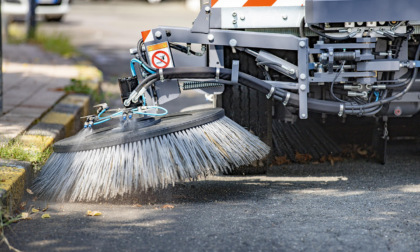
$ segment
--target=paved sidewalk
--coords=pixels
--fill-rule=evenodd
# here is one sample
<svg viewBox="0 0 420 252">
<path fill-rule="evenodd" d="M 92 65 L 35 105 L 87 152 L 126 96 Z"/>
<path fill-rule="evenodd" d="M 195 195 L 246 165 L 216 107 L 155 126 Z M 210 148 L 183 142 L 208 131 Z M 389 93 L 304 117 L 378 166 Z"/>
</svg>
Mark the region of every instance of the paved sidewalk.
<svg viewBox="0 0 420 252">
<path fill-rule="evenodd" d="M 0 141 L 7 141 L 14 138 L 26 130 L 39 118 L 44 114 L 65 95 L 63 88 L 70 83 L 70 78 L 77 78 L 79 75 L 79 71 L 74 62 L 59 57 L 59 56 L 43 51 L 39 47 L 32 45 L 9 45 L 5 44 L 3 48 L 4 56 L 3 69 L 4 73 L 3 78 L 3 114 L 0 118 Z"/>
<path fill-rule="evenodd" d="M 13 139 L 18 138 L 18 148 L 33 155 L 40 155 L 56 141 L 74 134 L 83 126 L 80 117 L 88 114 L 93 101 L 91 95 L 83 94 L 74 94 L 66 95 L 63 88 L 70 85 L 73 78 L 84 80 L 93 92 L 99 92 L 99 84 L 102 78 L 102 73 L 95 67 L 87 65 L 82 66 L 72 60 L 64 59 L 57 55 L 46 52 L 34 45 L 5 45 L 3 49 L 4 53 L 3 98 L 3 115 L 0 115 L 0 147 L 6 146 Z M 15 160 L 7 160 L 10 156 L 0 154 L 0 207 L 4 208 L 9 212 L 16 210 L 19 205 L 26 188 L 30 187 L 34 176 L 33 161 L 19 162 Z"/>
</svg>

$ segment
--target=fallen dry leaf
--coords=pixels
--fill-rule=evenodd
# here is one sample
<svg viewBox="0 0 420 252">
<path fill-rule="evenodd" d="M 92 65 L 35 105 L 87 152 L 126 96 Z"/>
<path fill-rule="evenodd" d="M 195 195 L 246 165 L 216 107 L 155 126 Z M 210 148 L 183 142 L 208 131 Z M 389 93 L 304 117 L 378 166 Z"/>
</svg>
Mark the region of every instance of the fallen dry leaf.
<svg viewBox="0 0 420 252">
<path fill-rule="evenodd" d="M 29 217 L 29 213 L 27 212 L 22 212 L 21 217 L 21 219 L 32 219 L 30 218 Z"/>
<path fill-rule="evenodd" d="M 138 204 L 133 205 L 136 207 L 142 207 L 142 205 Z"/>
<path fill-rule="evenodd" d="M 309 154 L 302 154 L 298 152 L 295 153 L 295 158 L 298 163 L 308 163 L 313 157 Z"/>
<path fill-rule="evenodd" d="M 368 153 L 368 151 L 367 150 L 362 148 L 363 147 L 359 147 L 358 149 L 357 147 L 357 153 L 362 156 L 366 156 Z"/>
<path fill-rule="evenodd" d="M 28 193 L 32 195 L 35 194 L 28 188 L 26 189 L 27 193 Z"/>
<path fill-rule="evenodd" d="M 32 210 L 32 213 L 36 213 L 40 211 L 38 210 L 40 209 L 32 208 L 31 212 Z"/>
<path fill-rule="evenodd" d="M 23 210 L 27 203 L 28 202 L 21 202 L 20 205 L 20 209 L 22 209 Z"/>
<path fill-rule="evenodd" d="M 166 204 L 168 205 L 165 205 L 161 208 L 166 209 L 172 209 L 175 207 L 172 205 Z"/>
<path fill-rule="evenodd" d="M 48 214 L 44 214 L 41 216 L 43 218 L 41 219 L 50 218 L 50 215 Z"/>
<path fill-rule="evenodd" d="M 102 214 L 102 213 L 98 211 L 94 211 L 88 210 L 87 212 L 87 216 L 101 216 Z"/>
<path fill-rule="evenodd" d="M 290 164 L 291 162 L 286 155 L 284 156 L 276 156 L 275 159 L 275 165 L 277 165 Z"/>
<path fill-rule="evenodd" d="M 48 210 L 49 206 L 47 205 L 43 210 L 42 208 L 42 212 L 46 212 L 44 211 Z"/>
</svg>

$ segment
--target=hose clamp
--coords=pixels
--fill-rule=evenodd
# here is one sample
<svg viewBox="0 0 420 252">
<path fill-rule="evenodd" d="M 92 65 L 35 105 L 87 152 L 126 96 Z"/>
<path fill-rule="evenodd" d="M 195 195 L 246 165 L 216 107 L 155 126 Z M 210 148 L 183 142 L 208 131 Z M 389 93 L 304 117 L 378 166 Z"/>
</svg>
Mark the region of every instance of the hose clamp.
<svg viewBox="0 0 420 252">
<path fill-rule="evenodd" d="M 340 117 L 342 117 L 344 113 L 344 104 L 340 104 L 340 109 L 338 115 Z"/>
<path fill-rule="evenodd" d="M 159 69 L 160 81 L 163 82 L 164 82 L 165 78 L 164 80 L 163 69 L 161 68 Z"/>
<path fill-rule="evenodd" d="M 266 95 L 267 99 L 270 99 L 272 96 L 275 90 L 275 88 L 276 87 L 272 86 L 269 93 Z"/>
<path fill-rule="evenodd" d="M 220 68 L 216 68 L 216 75 L 215 80 L 218 81 L 219 81 L 220 75 Z"/>
<path fill-rule="evenodd" d="M 291 95 L 290 92 L 287 92 L 287 94 L 285 100 L 284 99 L 283 104 L 285 107 L 288 103 Z"/>
</svg>

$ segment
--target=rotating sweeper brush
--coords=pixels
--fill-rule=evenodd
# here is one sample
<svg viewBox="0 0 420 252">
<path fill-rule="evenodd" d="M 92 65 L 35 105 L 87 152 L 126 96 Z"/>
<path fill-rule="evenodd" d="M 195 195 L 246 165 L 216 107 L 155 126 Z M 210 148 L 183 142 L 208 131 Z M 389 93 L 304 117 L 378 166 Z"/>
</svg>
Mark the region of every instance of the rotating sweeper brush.
<svg viewBox="0 0 420 252">
<path fill-rule="evenodd" d="M 54 152 L 43 168 L 41 173 L 36 182 L 34 188 L 42 197 L 62 201 L 94 201 L 102 199 L 111 199 L 138 191 L 145 191 L 150 188 L 154 189 L 187 179 L 220 172 L 226 172 L 235 167 L 248 164 L 263 157 L 268 154 L 269 148 L 256 137 L 225 116 L 223 109 L 210 109 L 190 112 L 179 113 L 158 118 L 152 117 L 141 117 L 129 119 L 124 123 L 118 121 L 104 123 L 102 127 L 84 132 L 55 143 Z"/>
</svg>

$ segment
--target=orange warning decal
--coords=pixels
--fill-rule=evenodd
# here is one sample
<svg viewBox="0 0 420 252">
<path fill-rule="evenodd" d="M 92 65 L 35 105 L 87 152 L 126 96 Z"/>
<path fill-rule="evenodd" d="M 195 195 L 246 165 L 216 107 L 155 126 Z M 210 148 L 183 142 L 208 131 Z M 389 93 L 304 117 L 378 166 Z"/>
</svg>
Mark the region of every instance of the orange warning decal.
<svg viewBox="0 0 420 252">
<path fill-rule="evenodd" d="M 144 42 L 147 38 L 147 37 L 149 34 L 151 30 L 149 30 L 141 32 L 143 40 Z"/>
<path fill-rule="evenodd" d="M 240 7 L 303 7 L 305 3 L 305 0 L 211 0 L 211 7 L 214 8 L 230 8 L 235 7 L 233 8 Z"/>
<path fill-rule="evenodd" d="M 267 6 L 271 6 L 278 0 L 249 0 L 242 6 L 245 7 L 250 7 Z"/>
<path fill-rule="evenodd" d="M 166 42 L 162 43 L 153 45 L 147 46 L 147 51 L 149 52 L 159 50 L 164 48 L 168 48 L 168 43 Z"/>
</svg>

